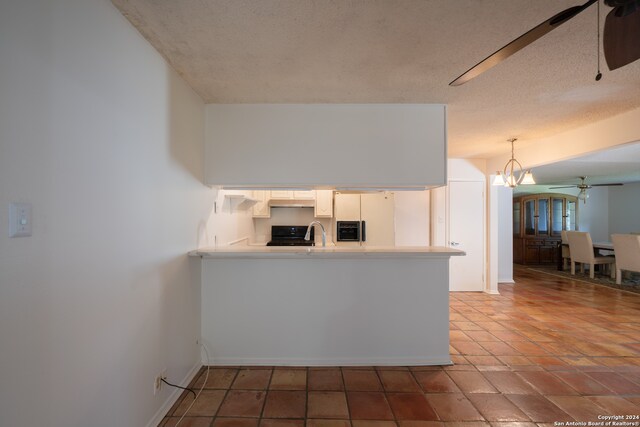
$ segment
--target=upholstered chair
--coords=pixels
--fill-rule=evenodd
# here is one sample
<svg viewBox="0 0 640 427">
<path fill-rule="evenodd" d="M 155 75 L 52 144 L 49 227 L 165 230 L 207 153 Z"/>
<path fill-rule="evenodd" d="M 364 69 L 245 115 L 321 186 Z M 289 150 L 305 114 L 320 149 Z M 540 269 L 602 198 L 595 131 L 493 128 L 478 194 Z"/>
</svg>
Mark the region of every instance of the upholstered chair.
<svg viewBox="0 0 640 427">
<path fill-rule="evenodd" d="M 594 278 L 594 274 L 595 264 L 610 265 L 611 270 L 610 274 L 613 279 L 615 276 L 615 266 L 616 258 L 609 256 L 595 256 L 592 240 L 590 234 L 586 232 L 567 231 L 567 235 L 571 257 L 571 274 L 575 276 L 575 266 L 576 262 L 581 263 L 581 270 L 584 271 L 584 265 L 587 264 L 590 266 L 589 272 L 590 278 Z"/>
<path fill-rule="evenodd" d="M 616 263 L 616 283 L 621 285 L 622 279 L 622 272 L 623 270 L 627 271 L 640 272 L 640 235 L 630 234 L 614 234 L 611 236 L 614 247 Z"/>
</svg>

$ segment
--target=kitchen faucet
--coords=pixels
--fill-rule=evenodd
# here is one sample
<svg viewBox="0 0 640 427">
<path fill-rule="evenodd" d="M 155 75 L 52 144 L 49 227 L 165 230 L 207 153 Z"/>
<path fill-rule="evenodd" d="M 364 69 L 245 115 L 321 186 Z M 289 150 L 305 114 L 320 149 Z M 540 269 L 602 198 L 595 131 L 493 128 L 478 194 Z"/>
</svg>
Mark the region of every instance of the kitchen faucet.
<svg viewBox="0 0 640 427">
<path fill-rule="evenodd" d="M 325 229 L 321 222 L 317 220 L 315 220 L 310 223 L 308 227 L 305 235 L 304 240 L 309 241 L 310 239 L 310 234 L 313 226 L 317 224 L 321 227 L 322 231 L 322 247 L 326 247 L 326 234 Z"/>
</svg>

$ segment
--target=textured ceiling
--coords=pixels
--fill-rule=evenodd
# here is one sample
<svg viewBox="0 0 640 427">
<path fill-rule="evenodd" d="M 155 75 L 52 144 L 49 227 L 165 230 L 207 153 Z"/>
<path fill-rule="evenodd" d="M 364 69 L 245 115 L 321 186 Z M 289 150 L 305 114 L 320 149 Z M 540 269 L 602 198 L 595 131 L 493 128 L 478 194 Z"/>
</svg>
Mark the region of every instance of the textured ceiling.
<svg viewBox="0 0 640 427">
<path fill-rule="evenodd" d="M 521 144 L 640 107 L 640 60 L 610 73 L 603 61 L 603 79 L 596 83 L 596 6 L 592 7 L 481 76 L 460 87 L 449 87 L 448 83 L 471 66 L 506 43 L 565 8 L 582 3 L 577 0 L 204 0 L 112 0 L 115 5 L 208 103 L 448 103 L 449 153 L 451 157 L 490 157 L 508 150 L 507 137 L 518 137 Z M 603 5 L 601 22 L 610 9 Z"/>
</svg>

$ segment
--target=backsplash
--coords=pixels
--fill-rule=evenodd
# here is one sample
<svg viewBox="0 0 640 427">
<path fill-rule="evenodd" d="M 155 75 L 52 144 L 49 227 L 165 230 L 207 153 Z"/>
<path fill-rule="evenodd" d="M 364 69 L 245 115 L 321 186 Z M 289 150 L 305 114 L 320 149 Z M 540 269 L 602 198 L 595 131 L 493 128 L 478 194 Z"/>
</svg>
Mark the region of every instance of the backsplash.
<svg viewBox="0 0 640 427">
<path fill-rule="evenodd" d="M 271 225 L 294 225 L 305 226 L 315 220 L 319 220 L 325 228 L 327 236 L 327 242 L 331 242 L 333 234 L 333 218 L 314 218 L 314 208 L 309 207 L 297 208 L 271 207 L 271 218 L 254 218 L 255 231 L 253 243 L 265 243 L 271 240 Z M 321 230 L 316 228 L 315 235 L 315 239 L 318 244 L 321 243 Z"/>
</svg>

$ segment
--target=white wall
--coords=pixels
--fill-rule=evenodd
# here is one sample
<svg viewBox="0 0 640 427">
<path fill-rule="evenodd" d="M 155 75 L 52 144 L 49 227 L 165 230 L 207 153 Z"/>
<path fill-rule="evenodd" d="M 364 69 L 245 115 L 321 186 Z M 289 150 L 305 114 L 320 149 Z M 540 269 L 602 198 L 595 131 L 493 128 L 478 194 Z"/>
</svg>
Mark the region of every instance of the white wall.
<svg viewBox="0 0 640 427">
<path fill-rule="evenodd" d="M 640 183 L 634 183 L 632 184 L 626 184 L 620 187 L 609 187 L 609 219 L 608 226 L 610 234 L 619 233 L 623 233 L 640 232 Z"/>
<path fill-rule="evenodd" d="M 486 161 L 483 159 L 448 159 L 448 180 L 467 181 L 485 181 Z"/>
<path fill-rule="evenodd" d="M 589 198 L 586 203 L 579 201 L 578 214 L 578 224 L 579 230 L 589 232 L 593 241 L 596 242 L 610 241 L 609 230 L 609 189 L 606 187 L 595 187 L 588 190 Z M 578 195 L 578 191 L 571 191 L 568 194 Z"/>
<path fill-rule="evenodd" d="M 0 250 L 0 426 L 145 426 L 169 397 L 168 387 L 158 397 L 152 394 L 153 378 L 166 366 L 171 381 L 181 382 L 201 359 L 195 340 L 200 331 L 199 264 L 187 258 L 186 252 L 204 243 L 204 227 L 212 202 L 212 191 L 202 185 L 204 104 L 107 0 L 36 1 L 26 0 L 0 3 Z M 33 204 L 33 237 L 8 239 L 8 204 L 14 200 Z"/>
<path fill-rule="evenodd" d="M 498 280 L 499 283 L 513 283 L 513 220 L 513 203 L 512 188 L 500 186 L 496 188 L 497 195 L 498 225 Z"/>
</svg>

